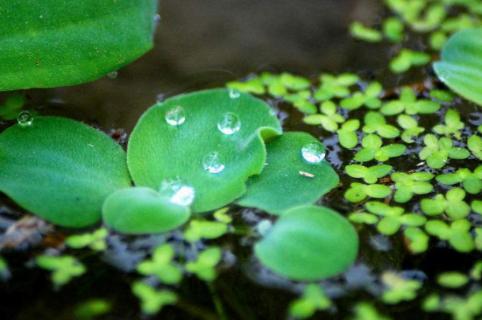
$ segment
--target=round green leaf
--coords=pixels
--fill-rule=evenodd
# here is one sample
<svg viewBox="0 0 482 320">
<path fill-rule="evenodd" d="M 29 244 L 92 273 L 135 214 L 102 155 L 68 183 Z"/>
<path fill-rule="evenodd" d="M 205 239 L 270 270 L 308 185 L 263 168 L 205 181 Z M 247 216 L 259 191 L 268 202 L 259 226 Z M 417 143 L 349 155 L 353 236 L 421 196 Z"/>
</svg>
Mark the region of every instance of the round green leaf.
<svg viewBox="0 0 482 320">
<path fill-rule="evenodd" d="M 68 227 L 83 227 L 97 222 L 100 218 L 102 205 L 106 197 L 113 192 L 131 185 L 126 165 L 125 153 L 122 148 L 106 135 L 81 123 L 68 119 L 53 117 L 37 117 L 30 126 L 23 127 L 19 125 L 12 126 L 0 134 L 0 189 L 22 207 L 53 223 Z"/>
<path fill-rule="evenodd" d="M 480 89 L 480 83 L 482 83 L 482 61 L 480 57 L 482 56 L 482 28 L 461 30 L 449 38 L 443 48 L 440 61 L 434 63 L 434 69 L 438 77 L 450 88 L 465 98 L 482 106 L 482 92 Z"/>
<path fill-rule="evenodd" d="M 172 203 L 168 197 L 163 196 L 154 190 L 144 187 L 135 187 L 120 190 L 110 195 L 106 200 L 103 207 L 103 217 L 106 225 L 116 231 L 124 233 L 135 234 L 162 233 L 177 228 L 186 222 L 190 216 L 190 211 L 188 207 Z"/>
<path fill-rule="evenodd" d="M 347 220 L 337 213 L 327 208 L 314 206 L 303 206 L 286 211 L 279 219 L 265 237 L 255 245 L 255 254 L 265 267 L 281 275 L 296 280 L 316 280 L 333 276 L 342 272 L 352 265 L 356 258 L 358 249 L 358 237 L 353 227 Z"/>
<path fill-rule="evenodd" d="M 237 203 L 243 206 L 259 208 L 274 214 L 280 214 L 284 211 L 294 207 L 313 203 L 337 185 L 339 181 L 338 176 L 329 163 L 323 160 L 316 163 L 310 163 L 303 158 L 301 150 L 304 146 L 314 144 L 319 145 L 320 151 L 324 153 L 324 147 L 319 141 L 307 133 L 295 132 L 290 132 L 274 139 L 267 144 L 268 155 L 266 167 L 260 175 L 251 178 L 248 182 L 248 191 Z"/>
<path fill-rule="evenodd" d="M 124 0 L 108 1 L 86 0 L 81 1 L 69 0 L 60 1 L 52 0 L 24 0 L 20 1 L 3 1 L 0 7 L 2 22 L 0 26 L 0 44 L 1 52 L 0 75 L 0 91 L 30 88 L 41 88 L 74 85 L 94 80 L 135 60 L 151 48 L 157 7 L 157 0 Z"/>
<path fill-rule="evenodd" d="M 214 89 L 173 97 L 149 109 L 140 119 L 131 136 L 128 149 L 128 166 L 133 179 L 137 185 L 158 189 L 164 180 L 178 179 L 194 188 L 196 195 L 193 205 L 193 212 L 203 212 L 222 207 L 242 195 L 246 190 L 245 182 L 251 176 L 262 172 L 266 158 L 266 152 L 263 140 L 281 133 L 281 128 L 278 120 L 266 103 L 247 94 L 220 89 Z M 232 126 L 229 134 L 224 134 L 218 127 L 222 128 L 226 133 L 226 125 Z"/>
</svg>

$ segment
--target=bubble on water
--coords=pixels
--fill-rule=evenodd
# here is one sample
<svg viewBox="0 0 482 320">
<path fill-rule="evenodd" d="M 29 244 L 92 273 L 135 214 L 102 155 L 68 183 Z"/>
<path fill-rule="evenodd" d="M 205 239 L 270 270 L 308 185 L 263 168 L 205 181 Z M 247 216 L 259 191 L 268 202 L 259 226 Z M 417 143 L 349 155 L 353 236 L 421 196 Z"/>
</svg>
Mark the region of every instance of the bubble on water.
<svg viewBox="0 0 482 320">
<path fill-rule="evenodd" d="M 185 121 L 185 112 L 183 107 L 178 105 L 167 111 L 165 115 L 165 120 L 169 125 L 174 126 L 178 126 L 182 125 Z"/>
<path fill-rule="evenodd" d="M 314 143 L 309 143 L 302 147 L 301 152 L 302 156 L 307 162 L 312 163 L 319 163 L 323 160 L 324 160 L 326 154 L 323 149 L 323 148 L 320 144 Z"/>
<path fill-rule="evenodd" d="M 266 219 L 262 220 L 261 220 L 255 227 L 258 233 L 262 236 L 264 236 L 268 234 L 268 233 L 271 229 L 273 225 L 271 221 Z"/>
<path fill-rule="evenodd" d="M 18 114 L 17 118 L 17 122 L 20 127 L 29 127 L 33 124 L 34 118 L 32 114 L 28 111 L 22 111 Z"/>
<path fill-rule="evenodd" d="M 107 75 L 108 78 L 111 79 L 116 79 L 118 76 L 118 72 L 116 71 L 111 71 L 113 72 L 109 72 Z"/>
<path fill-rule="evenodd" d="M 230 135 L 235 133 L 239 131 L 241 127 L 241 122 L 239 118 L 236 114 L 229 112 L 223 115 L 222 119 L 218 122 L 217 127 L 222 133 L 226 135 Z"/>
<path fill-rule="evenodd" d="M 169 198 L 171 202 L 178 205 L 187 206 L 191 205 L 193 203 L 195 196 L 195 192 L 194 188 L 184 183 L 179 179 L 169 179 L 162 182 L 159 190 L 160 194 Z"/>
<path fill-rule="evenodd" d="M 240 98 L 241 94 L 239 91 L 231 88 L 230 90 L 229 88 L 229 97 L 232 99 L 236 99 Z"/>
<path fill-rule="evenodd" d="M 210 152 L 210 153 L 206 155 L 203 159 L 203 168 L 210 173 L 216 174 L 221 172 L 224 170 L 225 166 L 221 160 L 220 156 L 218 152 Z"/>
</svg>

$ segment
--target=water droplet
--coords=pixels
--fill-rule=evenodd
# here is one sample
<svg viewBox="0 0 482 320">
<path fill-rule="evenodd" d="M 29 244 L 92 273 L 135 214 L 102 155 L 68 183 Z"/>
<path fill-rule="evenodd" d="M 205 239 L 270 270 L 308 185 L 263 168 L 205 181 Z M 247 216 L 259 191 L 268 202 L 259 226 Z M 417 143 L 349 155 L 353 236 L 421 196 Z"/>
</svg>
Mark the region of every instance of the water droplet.
<svg viewBox="0 0 482 320">
<path fill-rule="evenodd" d="M 272 227 L 273 226 L 271 221 L 266 219 L 262 220 L 261 220 L 255 227 L 258 233 L 262 236 L 264 236 L 268 234 Z"/>
<path fill-rule="evenodd" d="M 236 99 L 240 98 L 241 94 L 238 90 L 233 89 L 229 89 L 229 97 L 232 99 Z"/>
<path fill-rule="evenodd" d="M 108 78 L 111 79 L 116 79 L 118 76 L 118 72 L 116 71 L 111 71 L 113 72 L 109 72 L 107 75 Z"/>
<path fill-rule="evenodd" d="M 157 27 L 157 25 L 161 20 L 161 16 L 159 14 L 155 14 L 153 19 L 154 21 L 154 23 Z"/>
<path fill-rule="evenodd" d="M 222 162 L 221 160 L 218 152 L 212 152 L 208 154 L 203 158 L 203 165 L 204 169 L 210 173 L 216 174 L 219 173 L 224 170 L 225 166 Z"/>
<path fill-rule="evenodd" d="M 229 112 L 223 115 L 222 119 L 218 122 L 217 126 L 220 131 L 224 134 L 226 135 L 230 135 L 235 133 L 240 130 L 241 126 L 241 122 L 239 118 L 236 114 Z"/>
<path fill-rule="evenodd" d="M 187 206 L 191 205 L 194 200 L 195 196 L 195 192 L 194 188 L 190 186 L 185 184 L 179 179 L 171 179 L 169 180 L 164 180 L 161 184 L 160 191 L 161 195 L 167 196 L 171 202 L 178 205 Z"/>
<path fill-rule="evenodd" d="M 302 156 L 307 162 L 312 163 L 320 163 L 325 157 L 325 153 L 321 145 L 316 143 L 310 143 L 302 147 L 301 152 Z"/>
<path fill-rule="evenodd" d="M 34 118 L 30 112 L 28 111 L 22 111 L 18 114 L 17 118 L 17 122 L 20 127 L 29 127 L 33 124 Z"/>
<path fill-rule="evenodd" d="M 182 125 L 185 121 L 185 115 L 184 108 L 181 106 L 176 106 L 165 113 L 165 120 L 169 125 L 174 126 L 178 126 Z"/>
</svg>

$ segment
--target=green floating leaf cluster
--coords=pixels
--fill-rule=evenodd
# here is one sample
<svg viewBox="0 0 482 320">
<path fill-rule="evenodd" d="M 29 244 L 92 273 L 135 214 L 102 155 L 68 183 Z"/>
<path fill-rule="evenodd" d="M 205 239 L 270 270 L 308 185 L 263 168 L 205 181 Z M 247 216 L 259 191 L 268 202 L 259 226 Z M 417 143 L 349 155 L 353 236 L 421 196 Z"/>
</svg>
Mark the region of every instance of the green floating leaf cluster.
<svg viewBox="0 0 482 320">
<path fill-rule="evenodd" d="M 51 278 L 56 287 L 60 287 L 68 283 L 72 279 L 79 276 L 83 275 L 86 271 L 86 267 L 73 256 L 56 256 L 42 255 L 36 258 L 36 264 L 41 268 L 48 270 L 52 272 Z"/>
<path fill-rule="evenodd" d="M 325 310 L 329 308 L 332 304 L 331 300 L 328 298 L 320 286 L 315 284 L 309 284 L 304 288 L 303 295 L 299 298 L 291 303 L 289 308 L 289 312 L 291 316 L 295 318 L 302 319 L 308 318 L 314 315 L 316 311 L 321 310 Z"/>
</svg>

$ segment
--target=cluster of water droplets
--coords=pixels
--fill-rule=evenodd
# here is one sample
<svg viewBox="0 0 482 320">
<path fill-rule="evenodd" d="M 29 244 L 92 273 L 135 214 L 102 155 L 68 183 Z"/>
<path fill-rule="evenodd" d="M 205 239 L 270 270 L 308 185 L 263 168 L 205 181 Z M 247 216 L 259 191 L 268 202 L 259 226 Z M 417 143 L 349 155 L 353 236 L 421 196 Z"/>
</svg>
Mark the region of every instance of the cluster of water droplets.
<svg viewBox="0 0 482 320">
<path fill-rule="evenodd" d="M 22 111 L 18 114 L 17 118 L 17 122 L 19 126 L 23 128 L 32 126 L 34 119 L 33 115 L 28 111 Z"/>
<path fill-rule="evenodd" d="M 304 145 L 301 150 L 301 154 L 304 160 L 310 163 L 314 164 L 319 163 L 325 159 L 326 154 L 321 145 L 316 143 L 309 143 L 305 145 Z"/>
<path fill-rule="evenodd" d="M 167 179 L 169 180 L 164 180 L 161 184 L 159 191 L 161 195 L 168 197 L 172 203 L 183 206 L 190 206 L 193 202 L 195 198 L 195 192 L 194 188 L 184 183 L 179 179 Z"/>
</svg>

